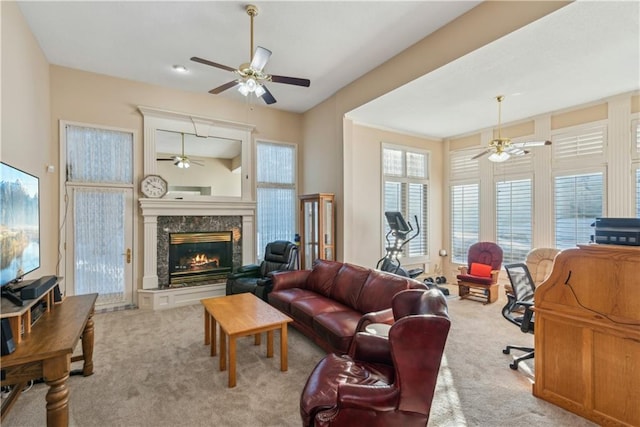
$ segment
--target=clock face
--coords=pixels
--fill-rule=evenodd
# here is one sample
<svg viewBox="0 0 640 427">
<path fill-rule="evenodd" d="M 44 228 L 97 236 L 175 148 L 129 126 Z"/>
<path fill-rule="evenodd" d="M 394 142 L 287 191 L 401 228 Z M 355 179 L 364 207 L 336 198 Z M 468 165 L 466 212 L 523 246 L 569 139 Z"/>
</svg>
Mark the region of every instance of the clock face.
<svg viewBox="0 0 640 427">
<path fill-rule="evenodd" d="M 146 196 L 152 198 L 158 198 L 164 196 L 167 192 L 167 182 L 161 177 L 157 175 L 148 175 L 142 180 L 141 185 L 141 192 Z"/>
</svg>

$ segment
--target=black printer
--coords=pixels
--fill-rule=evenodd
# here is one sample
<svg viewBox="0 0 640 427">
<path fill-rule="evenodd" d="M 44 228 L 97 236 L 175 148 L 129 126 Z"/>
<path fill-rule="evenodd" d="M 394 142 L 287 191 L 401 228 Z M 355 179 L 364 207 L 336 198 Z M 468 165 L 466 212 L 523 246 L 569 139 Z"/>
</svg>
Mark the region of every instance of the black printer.
<svg viewBox="0 0 640 427">
<path fill-rule="evenodd" d="M 636 246 L 640 246 L 640 218 L 596 218 L 595 222 L 591 225 L 595 227 L 595 233 L 592 237 L 592 241 L 596 243 Z"/>
</svg>

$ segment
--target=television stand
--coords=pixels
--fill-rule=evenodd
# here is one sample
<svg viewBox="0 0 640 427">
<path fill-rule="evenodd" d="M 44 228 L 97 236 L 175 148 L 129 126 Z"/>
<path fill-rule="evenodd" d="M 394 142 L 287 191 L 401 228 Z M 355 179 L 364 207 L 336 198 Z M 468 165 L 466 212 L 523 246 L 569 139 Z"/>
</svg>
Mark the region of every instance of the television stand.
<svg viewBox="0 0 640 427">
<path fill-rule="evenodd" d="M 1 297 L 3 297 L 7 299 L 12 302 L 15 306 L 21 307 L 24 305 L 24 301 L 17 294 L 17 293 L 10 289 L 3 288 L 1 291 Z"/>
</svg>

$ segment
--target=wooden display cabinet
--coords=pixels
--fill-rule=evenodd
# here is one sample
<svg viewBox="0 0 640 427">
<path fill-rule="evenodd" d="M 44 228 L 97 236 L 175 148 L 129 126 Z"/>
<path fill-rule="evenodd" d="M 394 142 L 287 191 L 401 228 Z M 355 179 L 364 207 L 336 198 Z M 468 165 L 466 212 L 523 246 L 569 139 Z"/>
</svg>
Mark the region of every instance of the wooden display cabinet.
<svg viewBox="0 0 640 427">
<path fill-rule="evenodd" d="M 330 193 L 315 193 L 317 194 L 300 195 L 300 225 L 301 247 L 300 252 L 302 269 L 311 269 L 316 259 L 335 260 L 335 210 L 334 195 Z"/>
</svg>

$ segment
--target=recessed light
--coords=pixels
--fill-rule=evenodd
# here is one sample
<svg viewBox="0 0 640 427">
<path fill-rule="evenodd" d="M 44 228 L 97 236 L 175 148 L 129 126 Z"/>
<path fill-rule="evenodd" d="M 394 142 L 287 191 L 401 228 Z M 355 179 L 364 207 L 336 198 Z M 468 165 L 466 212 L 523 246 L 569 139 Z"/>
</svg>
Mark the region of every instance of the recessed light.
<svg viewBox="0 0 640 427">
<path fill-rule="evenodd" d="M 180 73 L 187 73 L 188 71 L 189 70 L 185 67 L 181 65 L 173 65 L 172 69 L 173 68 L 175 72 Z"/>
</svg>

